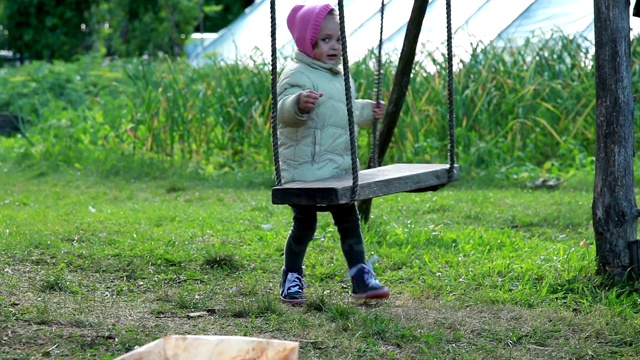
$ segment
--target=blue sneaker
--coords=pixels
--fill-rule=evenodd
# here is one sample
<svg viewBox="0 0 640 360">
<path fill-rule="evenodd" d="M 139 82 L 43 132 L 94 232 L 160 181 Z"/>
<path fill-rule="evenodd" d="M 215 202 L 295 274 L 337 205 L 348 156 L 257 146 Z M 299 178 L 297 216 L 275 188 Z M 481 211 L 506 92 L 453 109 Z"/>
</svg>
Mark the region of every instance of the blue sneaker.
<svg viewBox="0 0 640 360">
<path fill-rule="evenodd" d="M 374 257 L 366 263 L 359 264 L 349 270 L 349 274 L 352 282 L 352 293 L 351 297 L 355 299 L 382 299 L 390 296 L 390 291 L 379 283 L 375 278 L 376 275 L 373 270 L 372 263 L 378 259 Z"/>
<path fill-rule="evenodd" d="M 298 272 L 289 272 L 283 267 L 281 281 L 279 286 L 281 299 L 282 302 L 295 305 L 300 304 L 306 301 L 306 298 L 303 291 L 304 287 L 306 287 L 306 284 L 303 279 L 303 271 L 301 270 Z"/>
</svg>

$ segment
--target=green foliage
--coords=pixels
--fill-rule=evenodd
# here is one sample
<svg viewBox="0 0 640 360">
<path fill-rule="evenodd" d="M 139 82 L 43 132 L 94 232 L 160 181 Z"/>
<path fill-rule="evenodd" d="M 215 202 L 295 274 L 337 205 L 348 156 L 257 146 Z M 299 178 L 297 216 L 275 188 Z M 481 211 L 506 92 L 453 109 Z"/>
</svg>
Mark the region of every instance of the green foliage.
<svg viewBox="0 0 640 360">
<path fill-rule="evenodd" d="M 5 6 L 5 1 L 0 1 L 0 50 L 9 50 L 8 31 L 6 28 L 7 20 L 4 8 Z"/>
<path fill-rule="evenodd" d="M 199 1 L 179 0 L 105 0 L 98 1 L 79 0 L 0 0 L 0 49 L 8 48 L 21 56 L 21 60 L 72 60 L 78 56 L 96 52 L 101 55 L 125 57 L 148 55 L 154 56 L 159 53 L 177 56 L 182 54 L 185 42 L 193 31 L 216 31 L 231 23 L 252 1 L 220 0 L 203 0 Z"/>
<path fill-rule="evenodd" d="M 595 102 L 594 69 L 583 39 L 558 36 L 539 41 L 530 39 L 523 44 L 504 51 L 496 51 L 493 47 L 473 52 L 462 77 L 458 78 L 457 87 L 461 92 L 458 109 L 461 133 L 478 133 L 482 127 L 485 133 L 482 139 L 461 138 L 461 141 L 472 141 L 463 146 L 473 154 L 472 163 L 484 162 L 486 158 L 497 160 L 505 164 L 510 163 L 510 159 L 526 157 L 533 163 L 541 166 L 549 162 L 559 162 L 566 164 L 579 159 L 579 154 L 591 155 L 595 145 Z M 495 122 L 502 126 L 492 126 Z M 583 159 L 580 166 L 586 165 Z"/>
<path fill-rule="evenodd" d="M 2 9 L 6 28 L 8 32 L 8 42 L 12 50 L 20 54 L 23 59 L 42 60 L 40 59 L 50 60 L 54 59 L 71 60 L 75 55 L 84 53 L 84 47 L 88 39 L 86 24 L 90 18 L 91 2 L 87 0 L 60 0 L 56 1 L 42 0 L 14 0 L 4 2 Z"/>
<path fill-rule="evenodd" d="M 202 1 L 202 13 L 203 19 L 202 30 L 205 32 L 217 32 L 226 26 L 234 20 L 249 6 L 255 2 L 254 0 L 219 0 L 214 2 L 208 1 Z M 201 30 L 200 26 L 194 29 L 197 33 Z"/>
<path fill-rule="evenodd" d="M 23 163 L 51 163 L 83 168 L 92 167 L 101 174 L 124 172 L 122 158 L 164 163 L 177 169 L 187 168 L 207 176 L 220 171 L 256 170 L 268 175 L 272 171 L 270 120 L 270 87 L 269 64 L 257 55 L 250 63 L 215 62 L 195 69 L 184 60 L 165 57 L 149 60 L 137 58 L 125 61 L 103 61 L 98 57 L 84 57 L 74 63 L 34 63 L 18 68 L 0 70 L 0 108 L 24 115 L 35 123 L 28 132 L 33 147 L 19 138 L 3 141 L 6 156 L 18 156 Z M 508 180 L 514 178 L 524 181 L 543 176 L 555 176 L 593 167 L 595 112 L 594 69 L 587 46 L 579 39 L 558 36 L 548 40 L 532 39 L 518 46 L 476 48 L 455 75 L 456 151 L 465 177 L 481 177 L 488 174 L 494 179 Z M 446 89 L 446 64 L 442 55 L 421 51 L 393 139 L 384 163 L 411 162 L 447 162 L 448 131 Z M 354 90 L 360 98 L 374 98 L 374 77 L 371 68 L 372 56 L 350 67 L 358 85 Z M 396 64 L 387 56 L 383 65 L 382 97 L 388 100 Z M 359 140 L 360 161 L 365 164 L 370 145 L 364 129 Z M 632 52 L 639 52 L 640 42 L 633 40 Z M 640 84 L 640 72 L 634 71 L 634 84 Z"/>
<path fill-rule="evenodd" d="M 454 107 L 457 122 L 455 128 L 457 155 L 466 175 L 480 175 L 488 169 L 493 173 L 506 178 L 523 175 L 531 176 L 531 169 L 538 169 L 537 174 L 559 170 L 563 172 L 593 166 L 592 158 L 595 147 L 595 97 L 594 70 L 586 39 L 556 36 L 548 39 L 532 37 L 521 43 L 505 47 L 499 46 L 475 47 L 454 74 Z M 410 160 L 428 162 L 447 162 L 448 120 L 446 61 L 443 55 L 420 51 L 406 99 L 399 124 L 395 133 L 396 140 L 386 158 L 388 162 L 398 162 Z M 371 94 L 373 79 L 367 67 L 356 66 L 354 73 L 356 78 L 368 80 L 361 95 Z M 392 87 L 393 71 L 386 71 L 386 88 Z M 392 68 L 394 64 L 386 63 L 385 70 Z M 633 46 L 638 49 L 640 43 L 636 40 Z"/>
<path fill-rule="evenodd" d="M 178 0 L 118 0 L 103 3 L 96 15 L 102 17 L 95 23 L 100 30 L 100 43 L 104 44 L 107 55 L 117 55 L 123 57 L 130 57 L 145 54 L 154 55 L 159 52 L 174 55 L 180 55 L 187 36 L 191 34 L 197 23 L 200 16 L 198 4 L 192 1 Z"/>
</svg>

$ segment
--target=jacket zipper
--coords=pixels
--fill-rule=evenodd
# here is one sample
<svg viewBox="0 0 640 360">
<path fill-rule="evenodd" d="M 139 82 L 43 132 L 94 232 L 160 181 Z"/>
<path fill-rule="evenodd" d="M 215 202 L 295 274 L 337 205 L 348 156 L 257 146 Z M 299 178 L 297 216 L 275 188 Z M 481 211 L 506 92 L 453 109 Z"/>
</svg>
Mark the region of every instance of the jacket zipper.
<svg viewBox="0 0 640 360">
<path fill-rule="evenodd" d="M 312 149 L 312 156 L 311 161 L 312 165 L 315 165 L 316 149 L 316 144 L 317 142 L 316 137 L 316 133 L 314 130 L 313 134 Z"/>
</svg>

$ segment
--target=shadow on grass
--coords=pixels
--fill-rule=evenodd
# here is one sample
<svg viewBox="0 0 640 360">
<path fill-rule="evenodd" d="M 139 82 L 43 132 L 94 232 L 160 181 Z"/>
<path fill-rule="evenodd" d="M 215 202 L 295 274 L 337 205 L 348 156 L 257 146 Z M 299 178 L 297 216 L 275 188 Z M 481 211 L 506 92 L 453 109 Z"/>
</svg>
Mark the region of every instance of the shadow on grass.
<svg viewBox="0 0 640 360">
<path fill-rule="evenodd" d="M 80 159 L 73 158 L 66 161 L 44 161 L 27 157 L 15 158 L 3 164 L 6 172 L 14 173 L 16 177 L 31 179 L 40 179 L 48 177 L 84 175 L 102 180 L 119 180 L 124 182 L 167 181 L 166 190 L 168 194 L 181 192 L 187 190 L 192 185 L 241 190 L 246 189 L 269 189 L 276 185 L 270 164 L 266 164 L 260 169 L 252 169 L 245 164 L 230 164 L 224 168 L 219 169 L 213 168 L 204 169 L 200 166 L 177 160 L 172 160 L 130 157 L 123 154 L 105 154 L 104 158 Z"/>
</svg>

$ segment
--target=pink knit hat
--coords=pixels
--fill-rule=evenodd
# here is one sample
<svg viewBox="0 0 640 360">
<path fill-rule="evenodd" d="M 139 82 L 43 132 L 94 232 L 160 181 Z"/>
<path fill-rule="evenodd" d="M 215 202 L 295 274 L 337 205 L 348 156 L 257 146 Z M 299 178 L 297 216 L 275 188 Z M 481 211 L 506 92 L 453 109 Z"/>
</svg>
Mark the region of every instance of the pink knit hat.
<svg viewBox="0 0 640 360">
<path fill-rule="evenodd" d="M 293 7 L 287 19 L 287 24 L 299 51 L 311 57 L 313 56 L 313 45 L 316 41 L 320 30 L 321 25 L 326 15 L 334 9 L 330 4 L 322 5 L 297 5 Z"/>
</svg>

